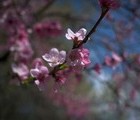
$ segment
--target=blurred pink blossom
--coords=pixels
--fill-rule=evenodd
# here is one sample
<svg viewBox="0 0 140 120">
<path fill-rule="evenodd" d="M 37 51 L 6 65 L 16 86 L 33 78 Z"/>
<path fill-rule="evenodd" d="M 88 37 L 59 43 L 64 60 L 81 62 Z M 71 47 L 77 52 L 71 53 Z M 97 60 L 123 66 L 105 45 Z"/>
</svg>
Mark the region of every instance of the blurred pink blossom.
<svg viewBox="0 0 140 120">
<path fill-rule="evenodd" d="M 114 68 L 115 67 L 121 62 L 122 62 L 122 58 L 120 56 L 113 52 L 112 55 L 112 57 L 108 56 L 105 57 L 105 63 L 106 65 Z"/>
<path fill-rule="evenodd" d="M 62 31 L 62 27 L 60 23 L 61 22 L 55 21 L 47 21 L 45 22 L 44 22 L 40 23 L 42 22 L 35 24 L 34 29 L 34 30 L 40 37 L 51 36 L 51 37 L 60 35 L 60 34 Z"/>
<path fill-rule="evenodd" d="M 54 78 L 56 78 L 56 82 L 60 82 L 60 83 L 64 84 L 67 79 L 68 75 L 66 77 L 65 70 L 61 70 L 56 73 L 56 77 Z"/>
<path fill-rule="evenodd" d="M 32 54 L 33 56 L 33 51 L 31 47 L 30 43 L 28 39 L 28 35 L 24 27 L 19 27 L 18 31 L 17 29 L 17 34 L 11 37 L 10 40 L 10 52 L 11 50 L 14 54 L 15 52 L 14 57 L 15 61 L 27 62 L 30 58 L 31 60 Z"/>
<path fill-rule="evenodd" d="M 35 83 L 37 85 L 41 84 L 39 83 L 42 82 L 47 79 L 49 75 L 49 71 L 47 67 L 43 65 L 39 65 L 37 62 L 35 68 L 30 70 L 30 73 L 32 77 L 36 78 Z"/>
<path fill-rule="evenodd" d="M 28 78 L 29 74 L 29 70 L 27 66 L 25 64 L 21 63 L 17 65 L 16 64 L 12 64 L 12 71 L 17 74 L 20 78 L 20 79 L 24 80 Z"/>
<path fill-rule="evenodd" d="M 99 0 L 99 4 L 100 2 L 101 7 L 106 8 L 116 9 L 117 8 L 121 5 L 120 4 L 118 0 Z"/>
<path fill-rule="evenodd" d="M 43 60 L 41 58 L 38 58 L 34 59 L 34 60 L 32 64 L 32 65 L 35 69 L 36 66 L 40 66 L 43 65 Z"/>
</svg>

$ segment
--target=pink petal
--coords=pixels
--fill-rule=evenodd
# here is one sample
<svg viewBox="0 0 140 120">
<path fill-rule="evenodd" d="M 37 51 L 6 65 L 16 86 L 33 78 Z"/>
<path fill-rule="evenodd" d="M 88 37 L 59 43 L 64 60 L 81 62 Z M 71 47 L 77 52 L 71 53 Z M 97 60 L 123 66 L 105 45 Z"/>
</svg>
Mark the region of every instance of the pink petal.
<svg viewBox="0 0 140 120">
<path fill-rule="evenodd" d="M 27 66 L 23 64 L 15 65 L 17 64 L 12 64 L 12 68 L 13 72 L 17 74 L 21 77 L 28 76 L 29 71 Z"/>
<path fill-rule="evenodd" d="M 57 48 L 52 48 L 49 53 L 50 56 L 53 57 L 58 57 L 59 56 L 59 52 Z"/>
<path fill-rule="evenodd" d="M 66 33 L 65 36 L 68 40 L 71 40 L 72 39 L 71 36 L 70 37 L 68 33 Z"/>
<path fill-rule="evenodd" d="M 41 66 L 40 69 L 41 73 L 44 74 L 48 74 L 49 72 L 47 67 L 45 66 Z"/>
<path fill-rule="evenodd" d="M 118 62 L 121 62 L 122 61 L 121 57 L 116 54 L 117 53 L 112 53 L 112 57 Z"/>
<path fill-rule="evenodd" d="M 41 57 L 46 61 L 49 62 L 53 61 L 52 60 L 52 59 L 50 55 L 46 53 L 46 54 Z"/>
<path fill-rule="evenodd" d="M 31 69 L 30 72 L 31 76 L 37 78 L 39 76 L 40 72 L 39 70 L 35 68 L 36 69 Z"/>
<path fill-rule="evenodd" d="M 105 58 L 105 64 L 109 66 L 111 66 L 111 57 L 107 56 Z"/>
<path fill-rule="evenodd" d="M 80 32 L 83 33 L 85 36 L 87 32 L 88 31 L 84 28 L 82 28 L 78 31 L 82 31 Z"/>
<path fill-rule="evenodd" d="M 87 32 L 87 30 L 83 28 L 81 28 L 76 34 L 76 35 L 78 38 L 78 40 L 83 40 L 84 39 Z"/>
<path fill-rule="evenodd" d="M 39 80 L 36 80 L 34 81 L 37 86 L 41 83 L 40 82 Z"/>
<path fill-rule="evenodd" d="M 72 38 L 74 38 L 75 37 L 75 33 L 70 29 L 68 27 L 67 31 L 68 35 Z"/>
<path fill-rule="evenodd" d="M 78 33 L 85 36 L 87 32 L 88 31 L 84 28 L 82 28 L 76 33 Z"/>
<path fill-rule="evenodd" d="M 50 67 L 54 67 L 58 65 L 60 63 L 58 62 L 52 62 L 48 63 L 50 65 Z"/>
<path fill-rule="evenodd" d="M 39 68 L 37 67 L 43 65 L 43 62 L 41 58 L 36 58 L 33 62 L 33 67 Z"/>
<path fill-rule="evenodd" d="M 60 63 L 61 64 L 65 61 L 66 57 L 66 52 L 62 50 L 62 52 L 61 50 L 59 55 Z"/>
</svg>

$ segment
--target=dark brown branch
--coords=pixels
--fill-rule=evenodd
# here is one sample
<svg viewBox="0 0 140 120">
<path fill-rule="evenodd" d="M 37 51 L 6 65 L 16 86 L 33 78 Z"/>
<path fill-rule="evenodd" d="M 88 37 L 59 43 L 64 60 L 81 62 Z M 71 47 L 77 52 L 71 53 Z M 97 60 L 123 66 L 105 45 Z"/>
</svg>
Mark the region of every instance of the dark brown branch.
<svg viewBox="0 0 140 120">
<path fill-rule="evenodd" d="M 102 11 L 101 15 L 96 23 L 86 36 L 82 42 L 76 46 L 73 46 L 73 50 L 74 49 L 79 47 L 88 41 L 91 35 L 95 32 L 97 27 L 105 16 L 109 10 L 110 9 L 106 9 Z"/>
</svg>

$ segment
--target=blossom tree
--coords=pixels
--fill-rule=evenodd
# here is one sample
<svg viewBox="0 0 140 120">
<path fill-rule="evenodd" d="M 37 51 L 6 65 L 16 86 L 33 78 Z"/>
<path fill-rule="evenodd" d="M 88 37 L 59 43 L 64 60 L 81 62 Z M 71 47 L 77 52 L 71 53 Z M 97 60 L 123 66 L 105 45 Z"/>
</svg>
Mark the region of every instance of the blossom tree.
<svg viewBox="0 0 140 120">
<path fill-rule="evenodd" d="M 15 96 L 20 95 L 21 98 L 15 97 L 20 101 L 26 101 L 16 110 L 12 112 L 15 113 L 23 114 L 24 118 L 16 117 L 10 117 L 11 114 L 2 106 L 1 112 L 0 119 L 26 119 L 26 115 L 29 114 L 29 119 L 71 119 L 69 120 L 101 119 L 105 120 L 112 119 L 137 120 L 139 117 L 139 85 L 140 58 L 139 49 L 139 32 L 138 28 L 140 15 L 139 14 L 139 0 L 128 0 L 128 2 L 116 0 L 99 0 L 95 1 L 89 0 L 85 2 L 84 0 L 74 2 L 70 1 L 56 0 L 42 0 L 38 1 L 30 0 L 25 0 L 21 1 L 17 0 L 2 0 L 0 3 L 0 33 L 1 43 L 0 47 L 1 51 L 0 56 L 0 63 L 2 67 L 0 87 L 2 92 L 2 105 L 4 105 L 8 103 L 13 107 L 11 101 L 11 94 Z M 40 100 L 44 99 L 44 103 L 40 102 L 35 114 L 33 110 L 37 103 L 35 95 Z M 25 91 L 35 99 L 29 99 L 29 104 L 26 96 L 22 100 L 22 95 Z M 49 111 L 51 109 L 55 111 L 55 115 Z M 48 117 L 44 111 L 47 111 L 47 115 L 52 114 Z M 107 113 L 104 117 L 102 113 Z M 97 19 L 96 12 L 99 16 Z M 59 110 L 56 110 L 58 106 Z M 34 117 L 38 115 L 40 117 Z"/>
</svg>

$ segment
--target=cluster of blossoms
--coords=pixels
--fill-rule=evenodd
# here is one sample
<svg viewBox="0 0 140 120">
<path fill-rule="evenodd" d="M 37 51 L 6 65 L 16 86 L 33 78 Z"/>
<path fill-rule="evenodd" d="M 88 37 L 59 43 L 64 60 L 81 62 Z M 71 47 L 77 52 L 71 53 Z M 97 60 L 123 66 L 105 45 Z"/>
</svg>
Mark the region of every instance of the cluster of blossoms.
<svg viewBox="0 0 140 120">
<path fill-rule="evenodd" d="M 27 63 L 28 60 L 30 60 L 33 54 L 33 51 L 31 47 L 30 43 L 28 39 L 28 35 L 27 31 L 26 31 L 24 26 L 22 26 L 18 28 L 15 35 L 13 35 L 10 39 L 10 51 L 13 52 L 14 52 L 14 61 L 20 61 L 26 63 Z"/>
<path fill-rule="evenodd" d="M 71 29 L 67 29 L 67 32 L 65 36 L 67 39 L 73 41 L 73 49 L 68 52 L 64 51 L 64 50 L 60 51 L 56 48 L 53 48 L 47 53 L 42 56 L 43 59 L 39 58 L 36 59 L 33 63 L 33 69 L 29 70 L 27 66 L 33 54 L 33 52 L 30 43 L 28 39 L 28 34 L 25 28 L 17 18 L 15 15 L 13 19 L 8 19 L 8 16 L 4 18 L 8 20 L 7 22 L 8 24 L 12 24 L 16 30 L 16 32 L 14 31 L 9 31 L 13 34 L 10 40 L 10 51 L 15 54 L 14 55 L 14 62 L 16 62 L 12 65 L 12 69 L 14 73 L 15 73 L 23 80 L 30 78 L 28 73 L 30 73 L 33 79 L 37 85 L 38 85 L 51 77 L 55 78 L 55 80 L 64 83 L 70 72 L 78 74 L 86 67 L 90 64 L 89 54 L 89 50 L 83 47 L 83 45 L 89 37 L 88 35 L 86 36 L 87 31 L 83 28 L 81 28 L 78 32 L 74 33 Z M 55 36 L 61 33 L 62 28 L 59 22 L 47 21 L 46 22 L 42 22 L 38 23 L 33 26 L 33 31 L 34 31 L 40 36 L 50 35 Z M 105 64 L 109 66 L 114 66 L 121 62 L 121 58 L 115 54 L 112 54 L 112 58 L 110 57 L 106 57 L 105 60 Z M 118 6 L 118 1 L 114 0 L 99 0 L 100 3 L 102 8 L 117 8 Z M 93 69 L 95 69 L 99 74 L 100 72 L 100 67 L 97 63 L 97 65 L 95 65 Z M 43 64 L 43 60 L 49 64 L 47 66 Z M 19 27 L 15 27 L 17 22 Z"/>
<path fill-rule="evenodd" d="M 22 82 L 25 80 L 28 80 L 30 77 L 30 71 L 29 69 L 31 60 L 32 60 L 33 55 L 33 51 L 29 38 L 29 33 L 36 32 L 37 34 L 38 35 L 44 37 L 44 35 L 53 36 L 59 35 L 61 33 L 62 29 L 61 24 L 57 21 L 46 21 L 37 23 L 33 25 L 33 28 L 31 25 L 32 19 L 29 20 L 30 16 L 31 17 L 33 16 L 28 14 L 31 12 L 24 13 L 28 10 L 28 6 L 27 8 L 20 8 L 20 6 L 16 12 L 14 7 L 14 10 L 12 1 L 9 0 L 9 3 L 8 0 L 4 2 L 3 3 L 3 9 L 6 9 L 6 11 L 1 14 L 0 23 L 1 28 L 5 31 L 7 31 L 8 40 L 8 44 L 7 46 L 8 50 L 7 50 L 12 56 L 12 65 L 11 65 L 13 73 L 14 73 L 14 79 L 18 79 L 17 78 Z M 42 70 L 44 68 L 37 66 L 36 66 L 37 68 Z M 26 24 L 26 20 L 28 21 Z"/>
<path fill-rule="evenodd" d="M 52 48 L 49 52 L 49 53 L 44 54 L 42 57 L 48 64 L 51 70 L 50 72 L 47 66 L 43 65 L 43 63 L 41 59 L 38 59 L 35 63 L 34 68 L 30 70 L 31 75 L 34 79 L 35 77 L 35 83 L 38 85 L 46 79 L 50 78 L 48 77 L 50 76 L 54 77 L 56 81 L 58 81 L 62 83 L 64 83 L 66 79 L 68 74 L 67 73 L 71 71 L 74 72 L 78 73 L 79 72 L 88 65 L 90 64 L 89 53 L 88 49 L 84 48 L 81 46 L 78 48 L 74 48 L 69 52 L 67 54 L 65 50 L 60 51 L 56 48 Z M 75 33 L 73 32 L 69 29 L 67 30 L 66 37 L 68 40 L 72 40 L 74 44 L 78 44 L 83 40 L 84 40 L 86 34 L 86 30 L 83 28 L 77 32 Z"/>
<path fill-rule="evenodd" d="M 10 50 L 13 55 L 14 59 L 14 63 L 12 65 L 12 69 L 14 73 L 18 75 L 21 80 L 26 79 L 28 79 L 29 75 L 28 63 L 31 59 L 33 54 L 33 51 L 31 47 L 30 43 L 28 39 L 28 35 L 27 32 L 26 32 L 24 27 L 22 27 L 18 29 L 16 35 L 12 36 L 10 39 Z"/>
<path fill-rule="evenodd" d="M 53 101 L 56 105 L 60 105 L 65 108 L 66 108 L 66 111 L 65 112 L 70 116 L 72 116 L 79 119 L 85 118 L 84 117 L 90 112 L 89 107 L 90 101 L 88 99 L 80 97 L 70 97 L 74 95 L 69 94 L 71 93 L 70 91 L 68 95 L 68 93 L 59 93 L 54 96 L 51 95 L 51 97 L 53 100 Z"/>
<path fill-rule="evenodd" d="M 110 68 L 114 69 L 123 61 L 123 57 L 122 57 L 116 53 L 114 52 L 113 51 L 111 56 L 105 56 L 105 57 L 104 61 L 102 65 L 105 66 L 112 67 Z M 101 68 L 102 68 L 101 64 L 97 63 L 92 67 L 92 71 L 93 69 L 96 73 L 100 74 L 101 72 Z"/>
<path fill-rule="evenodd" d="M 62 27 L 60 23 L 58 22 L 60 21 L 47 21 L 43 22 L 40 22 L 34 25 L 34 30 L 37 34 L 38 35 L 41 37 L 50 36 L 56 36 L 60 35 L 60 34 L 62 31 Z"/>
</svg>

